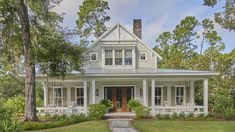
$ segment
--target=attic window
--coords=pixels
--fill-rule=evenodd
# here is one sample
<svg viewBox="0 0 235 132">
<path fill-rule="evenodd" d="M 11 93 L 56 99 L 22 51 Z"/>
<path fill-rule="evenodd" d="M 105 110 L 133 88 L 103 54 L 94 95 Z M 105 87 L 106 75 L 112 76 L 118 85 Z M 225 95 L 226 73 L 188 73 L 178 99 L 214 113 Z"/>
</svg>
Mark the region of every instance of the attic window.
<svg viewBox="0 0 235 132">
<path fill-rule="evenodd" d="M 147 59 L 146 52 L 140 52 L 140 60 L 142 61 L 146 61 Z"/>
<path fill-rule="evenodd" d="M 90 53 L 90 61 L 96 61 L 97 59 L 97 53 L 93 52 L 95 53 Z"/>
</svg>

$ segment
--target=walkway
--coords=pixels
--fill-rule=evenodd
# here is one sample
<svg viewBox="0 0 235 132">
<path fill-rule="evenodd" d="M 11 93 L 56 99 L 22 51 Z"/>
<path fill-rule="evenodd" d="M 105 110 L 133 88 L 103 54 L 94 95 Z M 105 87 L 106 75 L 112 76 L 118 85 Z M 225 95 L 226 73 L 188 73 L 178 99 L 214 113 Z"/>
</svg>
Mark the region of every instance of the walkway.
<svg viewBox="0 0 235 132">
<path fill-rule="evenodd" d="M 109 122 L 109 127 L 112 131 L 113 132 L 138 132 L 138 130 L 137 130 L 131 126 L 131 124 L 130 120 L 126 119 L 110 119 Z"/>
</svg>

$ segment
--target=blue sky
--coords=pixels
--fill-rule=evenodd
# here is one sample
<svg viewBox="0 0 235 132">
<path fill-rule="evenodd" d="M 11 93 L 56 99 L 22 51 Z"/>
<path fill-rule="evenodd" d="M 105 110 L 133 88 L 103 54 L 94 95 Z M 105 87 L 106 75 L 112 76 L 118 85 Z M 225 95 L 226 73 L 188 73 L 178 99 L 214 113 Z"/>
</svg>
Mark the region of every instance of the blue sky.
<svg viewBox="0 0 235 132">
<path fill-rule="evenodd" d="M 142 36 L 143 40 L 148 46 L 153 47 L 156 45 L 155 41 L 158 35 L 165 31 L 170 31 L 183 19 L 187 16 L 194 16 L 200 21 L 207 18 L 213 19 L 214 12 L 222 11 L 223 4 L 221 1 L 217 6 L 213 8 L 202 6 L 203 0 L 110 0 L 109 3 L 110 9 L 108 13 L 112 19 L 106 24 L 110 27 L 119 22 L 128 28 L 132 31 L 132 25 L 133 19 L 137 18 L 142 19 Z M 64 13 L 64 21 L 62 25 L 71 29 L 76 26 L 75 22 L 78 18 L 77 13 L 80 4 L 82 4 L 83 0 L 65 0 L 54 10 L 59 13 Z M 227 30 L 223 29 L 217 24 L 214 25 L 218 33 L 223 39 L 223 41 L 226 45 L 225 52 L 230 52 L 235 46 L 235 32 L 233 31 L 231 32 Z"/>
</svg>

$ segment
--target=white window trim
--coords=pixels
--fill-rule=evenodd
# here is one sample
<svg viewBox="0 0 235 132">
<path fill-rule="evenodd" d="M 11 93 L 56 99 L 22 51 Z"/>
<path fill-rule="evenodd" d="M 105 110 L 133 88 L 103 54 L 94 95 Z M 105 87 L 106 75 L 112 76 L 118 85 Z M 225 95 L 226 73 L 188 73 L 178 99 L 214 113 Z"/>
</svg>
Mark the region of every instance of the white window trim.
<svg viewBox="0 0 235 132">
<path fill-rule="evenodd" d="M 97 61 L 98 61 L 98 53 L 96 52 L 91 52 L 90 55 L 89 61 L 94 61 L 92 62 Z M 92 60 L 91 58 L 93 53 L 94 54 L 96 55 L 96 60 Z"/>
<path fill-rule="evenodd" d="M 53 91 L 52 89 L 53 93 L 53 106 L 58 107 L 63 107 L 63 86 L 53 86 Z M 55 96 L 55 89 L 61 89 L 61 97 L 56 97 Z M 61 106 L 55 106 L 56 104 L 55 103 L 55 99 L 60 99 L 61 98 Z"/>
<path fill-rule="evenodd" d="M 184 85 L 175 85 L 175 105 L 178 106 L 184 106 L 185 104 L 185 98 L 186 94 L 185 96 L 186 92 L 186 86 Z M 183 87 L 183 92 L 184 90 L 183 95 L 184 93 L 183 97 L 183 101 L 182 105 L 177 105 L 176 102 L 177 101 L 176 98 L 177 91 L 177 87 Z"/>
<path fill-rule="evenodd" d="M 78 107 L 84 107 L 84 106 L 78 106 L 77 103 L 77 97 L 78 99 L 77 93 L 77 89 L 82 89 L 83 90 L 83 94 L 84 94 L 84 88 L 83 86 L 74 86 L 75 90 L 74 94 L 74 98 L 75 106 Z M 85 99 L 84 95 L 83 96 L 83 101 L 86 101 L 85 100 Z M 84 104 L 82 105 L 84 105 L 85 102 L 82 103 Z"/>
<path fill-rule="evenodd" d="M 131 49 L 127 48 L 129 49 L 122 49 L 122 65 L 115 65 L 115 50 L 120 50 L 118 49 L 103 49 L 103 53 L 102 58 L 103 56 L 102 60 L 103 68 L 111 69 L 115 68 L 112 66 L 116 66 L 114 67 L 120 69 L 124 69 L 128 68 L 129 69 L 134 67 L 135 66 L 134 62 L 135 63 L 134 57 L 135 59 L 134 49 Z M 105 51 L 107 50 L 111 50 L 113 55 L 112 57 L 112 61 L 113 61 L 112 65 L 105 65 Z M 132 52 L 132 65 L 125 65 L 125 51 L 127 50 L 131 50 Z"/>
<path fill-rule="evenodd" d="M 147 61 L 147 52 L 140 52 L 139 57 L 139 61 Z M 141 54 L 145 54 L 145 60 L 141 60 Z"/>
<path fill-rule="evenodd" d="M 163 99 L 165 99 L 163 98 L 163 85 L 155 85 L 155 92 L 157 87 L 160 87 L 161 90 L 161 96 L 160 96 L 161 97 L 161 105 L 157 105 L 155 104 L 155 106 L 163 106 Z M 154 94 L 155 96 L 154 97 L 156 97 L 155 93 Z M 155 103 L 155 102 L 154 102 Z"/>
</svg>

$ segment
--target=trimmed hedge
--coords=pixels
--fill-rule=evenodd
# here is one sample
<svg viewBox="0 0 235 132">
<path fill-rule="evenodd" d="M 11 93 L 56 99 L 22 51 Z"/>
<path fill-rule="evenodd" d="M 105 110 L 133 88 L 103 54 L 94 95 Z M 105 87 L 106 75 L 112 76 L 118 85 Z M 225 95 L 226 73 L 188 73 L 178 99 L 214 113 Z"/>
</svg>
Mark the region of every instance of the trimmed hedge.
<svg viewBox="0 0 235 132">
<path fill-rule="evenodd" d="M 65 126 L 70 125 L 77 123 L 88 121 L 91 119 L 89 118 L 83 114 L 79 114 L 81 115 L 73 115 L 69 117 L 64 116 L 64 115 L 52 117 L 53 120 L 52 121 L 42 122 L 27 122 L 23 123 L 23 130 L 37 130 L 53 128 Z"/>
</svg>

